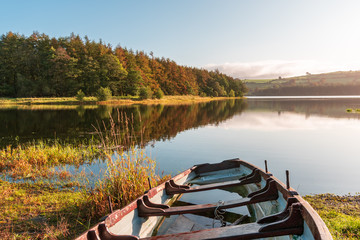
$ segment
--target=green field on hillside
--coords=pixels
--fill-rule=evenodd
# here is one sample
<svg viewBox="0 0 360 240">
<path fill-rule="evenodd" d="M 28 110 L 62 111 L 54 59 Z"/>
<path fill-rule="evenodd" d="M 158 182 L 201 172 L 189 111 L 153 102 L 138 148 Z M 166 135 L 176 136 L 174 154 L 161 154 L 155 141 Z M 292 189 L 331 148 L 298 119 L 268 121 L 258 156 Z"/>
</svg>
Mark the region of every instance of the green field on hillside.
<svg viewBox="0 0 360 240">
<path fill-rule="evenodd" d="M 307 73 L 306 75 L 293 77 L 272 79 L 250 79 L 244 80 L 246 85 L 249 90 L 249 94 L 253 94 L 259 91 L 266 89 L 274 88 L 291 87 L 297 87 L 301 86 L 308 87 L 312 87 L 342 85 L 356 85 L 360 84 L 360 71 L 340 71 L 336 72 L 317 74 L 313 74 Z"/>
</svg>

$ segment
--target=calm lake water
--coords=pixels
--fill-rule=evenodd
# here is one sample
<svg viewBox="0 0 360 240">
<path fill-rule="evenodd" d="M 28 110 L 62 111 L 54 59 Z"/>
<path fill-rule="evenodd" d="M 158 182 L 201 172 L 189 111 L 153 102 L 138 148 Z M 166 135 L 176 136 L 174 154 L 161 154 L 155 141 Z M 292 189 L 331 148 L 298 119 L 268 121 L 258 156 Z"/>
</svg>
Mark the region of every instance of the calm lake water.
<svg viewBox="0 0 360 240">
<path fill-rule="evenodd" d="M 197 163 L 214 162 L 238 157 L 261 167 L 265 159 L 268 159 L 269 170 L 281 180 L 285 181 L 285 170 L 290 170 L 291 185 L 302 194 L 321 193 L 328 192 L 338 194 L 343 194 L 360 192 L 359 172 L 360 168 L 359 146 L 360 126 L 360 113 L 346 113 L 347 108 L 360 109 L 360 98 L 336 98 L 250 98 L 246 100 L 231 100 L 180 106 L 139 106 L 123 107 L 95 106 L 55 109 L 44 107 L 35 109 L 30 107 L 0 109 L 0 117 L 2 124 L 0 131 L 0 142 L 2 146 L 15 142 L 24 142 L 42 138 L 59 138 L 65 141 L 73 141 L 91 137 L 96 123 L 108 122 L 109 113 L 116 117 L 117 111 L 132 117 L 135 133 L 144 128 L 143 140 L 146 144 L 146 151 L 157 161 L 159 169 L 175 174 Z M 94 164 L 88 168 L 97 173 L 99 169 L 104 168 L 105 164 Z"/>
</svg>

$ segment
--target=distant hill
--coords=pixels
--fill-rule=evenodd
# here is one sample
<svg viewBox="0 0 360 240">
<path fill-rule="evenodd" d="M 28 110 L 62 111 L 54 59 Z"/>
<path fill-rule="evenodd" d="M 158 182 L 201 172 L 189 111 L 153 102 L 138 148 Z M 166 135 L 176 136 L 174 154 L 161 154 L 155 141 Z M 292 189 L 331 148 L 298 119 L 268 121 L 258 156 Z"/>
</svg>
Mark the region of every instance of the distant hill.
<svg viewBox="0 0 360 240">
<path fill-rule="evenodd" d="M 318 74 L 312 74 L 308 73 L 303 76 L 291 77 L 287 78 L 269 79 L 245 80 L 244 82 L 249 90 L 248 95 L 314 95 L 360 95 L 360 71 L 339 71 L 335 72 Z"/>
</svg>

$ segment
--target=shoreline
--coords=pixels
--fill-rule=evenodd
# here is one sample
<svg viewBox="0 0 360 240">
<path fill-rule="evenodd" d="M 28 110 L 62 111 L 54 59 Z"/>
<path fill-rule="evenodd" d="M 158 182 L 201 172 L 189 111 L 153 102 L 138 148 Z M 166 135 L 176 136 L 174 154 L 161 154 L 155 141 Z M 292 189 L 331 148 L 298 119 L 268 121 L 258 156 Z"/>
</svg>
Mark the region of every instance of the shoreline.
<svg viewBox="0 0 360 240">
<path fill-rule="evenodd" d="M 18 106 L 49 105 L 82 106 L 107 105 L 134 105 L 138 104 L 147 105 L 153 105 L 160 104 L 169 105 L 188 104 L 206 102 L 222 100 L 235 99 L 244 99 L 244 97 L 204 97 L 189 95 L 176 95 L 170 96 L 164 96 L 164 97 L 160 99 L 144 99 L 142 100 L 136 97 L 112 97 L 112 99 L 105 101 L 99 101 L 94 97 L 85 97 L 83 101 L 79 101 L 74 97 L 63 97 L 41 98 L 0 98 L 0 107 L 13 106 Z"/>
</svg>

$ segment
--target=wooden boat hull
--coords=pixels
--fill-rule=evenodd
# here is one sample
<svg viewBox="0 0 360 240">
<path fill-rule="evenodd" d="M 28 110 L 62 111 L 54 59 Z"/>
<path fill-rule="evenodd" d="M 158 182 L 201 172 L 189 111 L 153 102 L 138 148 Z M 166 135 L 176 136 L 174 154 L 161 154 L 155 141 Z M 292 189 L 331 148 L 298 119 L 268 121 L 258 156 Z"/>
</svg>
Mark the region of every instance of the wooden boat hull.
<svg viewBox="0 0 360 240">
<path fill-rule="evenodd" d="M 239 159 L 231 159 L 220 163 L 196 165 L 172 178 L 172 185 L 168 182 L 160 185 L 149 190 L 145 195 L 140 197 L 124 208 L 114 211 L 102 222 L 98 224 L 77 238 L 77 240 L 94 239 L 218 239 L 250 239 L 277 236 L 297 235 L 303 239 L 313 239 L 328 240 L 332 238 L 326 226 L 319 216 L 309 204 L 297 194 L 295 190 L 287 187 L 270 173 Z M 212 187 L 214 183 L 233 184 L 239 181 L 249 179 L 253 176 L 255 171 L 262 177 L 255 182 L 243 185 L 249 200 L 254 199 L 259 200 L 247 203 L 252 215 L 259 222 L 235 226 L 207 229 L 191 232 L 186 232 L 154 236 L 154 230 L 159 228 L 164 220 L 164 216 L 183 214 L 187 213 L 189 209 L 203 211 L 204 206 L 200 205 L 180 207 L 169 207 L 169 205 L 183 194 L 190 194 L 195 191 L 200 193 Z M 274 213 L 282 215 L 282 211 L 288 214 L 284 219 L 293 218 L 293 222 L 297 222 L 296 227 L 289 219 L 286 227 L 280 221 L 261 223 L 261 219 Z M 269 199 L 259 199 L 270 185 L 276 188 L 277 197 Z M 302 210 L 297 210 L 297 205 L 286 206 L 289 201 L 295 201 Z M 175 192 L 177 187 L 181 193 L 173 195 L 169 189 L 169 185 Z M 188 187 L 187 184 L 196 184 L 201 186 Z M 142 208 L 140 202 L 144 202 L 145 209 Z M 259 230 L 268 228 L 265 232 Z M 242 204 L 241 200 L 236 200 Z M 294 217 L 299 212 L 298 216 Z"/>
</svg>

